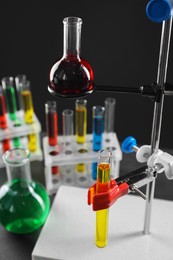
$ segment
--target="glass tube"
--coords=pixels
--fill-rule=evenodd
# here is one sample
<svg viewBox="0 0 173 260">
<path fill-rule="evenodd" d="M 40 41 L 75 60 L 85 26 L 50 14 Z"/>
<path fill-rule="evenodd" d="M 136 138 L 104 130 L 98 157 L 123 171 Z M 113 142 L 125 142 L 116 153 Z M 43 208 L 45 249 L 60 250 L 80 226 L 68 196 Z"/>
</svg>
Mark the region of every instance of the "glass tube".
<svg viewBox="0 0 173 260">
<path fill-rule="evenodd" d="M 0 129 L 6 129 L 7 127 L 6 109 L 5 105 L 5 101 L 4 96 L 2 91 L 2 87 L 0 85 Z M 6 139 L 2 141 L 2 149 L 3 153 L 10 149 L 10 139 Z"/>
<path fill-rule="evenodd" d="M 83 99 L 77 99 L 76 102 L 76 134 L 76 139 L 77 143 L 81 144 L 85 143 L 86 139 L 87 123 L 87 110 L 86 106 L 87 104 L 87 100 Z"/>
<path fill-rule="evenodd" d="M 104 126 L 104 114 L 105 108 L 101 106 L 94 106 L 92 109 L 92 114 L 93 122 L 92 127 L 93 125 L 93 149 L 94 151 L 98 151 L 102 149 L 103 136 Z"/>
<path fill-rule="evenodd" d="M 96 193 L 100 193 L 108 191 L 108 190 L 110 186 L 110 175 L 111 165 L 110 167 L 111 153 L 106 149 L 104 149 L 99 151 L 98 156 L 97 179 L 96 186 Z M 109 209 L 103 209 L 105 210 L 100 210 L 96 211 L 96 236 L 95 240 L 96 246 L 100 247 L 101 248 L 106 246 L 107 244 L 108 230 L 108 221 Z"/>
<path fill-rule="evenodd" d="M 29 160 L 30 154 L 28 150 L 20 148 L 16 148 L 7 151 L 3 156 L 3 160 L 5 164 L 7 173 L 8 182 L 1 186 L 0 193 L 0 221 L 3 226 L 9 231 L 15 233 L 22 234 L 31 232 L 39 228 L 45 221 L 49 213 L 50 205 L 49 197 L 46 192 L 44 188 L 41 184 L 32 181 L 30 168 L 30 164 Z"/>
<path fill-rule="evenodd" d="M 69 145 L 71 143 L 71 139 L 74 134 L 74 114 L 73 110 L 69 109 L 65 109 L 64 111 L 63 109 L 62 116 L 62 121 L 64 141 L 65 146 Z"/>
<path fill-rule="evenodd" d="M 45 104 L 46 122 L 46 128 L 48 139 L 48 144 L 51 146 L 56 146 L 58 142 L 58 120 L 57 109 L 57 105 L 55 101 L 47 101 Z M 52 166 L 52 173 L 53 175 L 58 174 L 59 171 L 58 166 Z M 55 150 L 55 154 L 57 154 L 56 152 Z M 53 152 L 52 154 L 54 154 Z"/>
<path fill-rule="evenodd" d="M 55 101 L 47 101 L 45 105 L 46 121 L 46 127 L 48 139 L 48 142 L 50 146 L 54 146 L 57 145 L 58 141 L 58 121 L 57 110 L 57 106 Z"/>
<path fill-rule="evenodd" d="M 32 94 L 30 88 L 30 82 L 28 81 L 26 81 L 25 84 L 21 85 L 20 91 L 22 100 L 22 105 L 24 112 L 24 119 L 26 124 L 30 124 L 34 123 L 34 110 L 33 105 Z M 28 147 L 29 151 L 34 152 L 37 150 L 37 135 L 33 133 L 28 135 Z"/>
<path fill-rule="evenodd" d="M 22 106 L 24 110 L 24 114 L 25 122 L 28 124 L 32 124 L 34 120 L 34 112 L 33 105 L 32 94 L 30 88 L 30 82 L 28 81 L 26 82 L 24 83 L 26 84 L 21 85 L 21 90 L 20 94 L 21 92 L 22 102 Z"/>
<path fill-rule="evenodd" d="M 93 162 L 95 163 L 92 163 L 92 179 L 95 180 L 97 179 L 97 162 Z"/>
<path fill-rule="evenodd" d="M 16 111 L 17 111 L 16 97 L 14 85 L 14 81 L 13 77 L 4 77 L 2 80 L 2 86 L 4 90 L 5 96 L 7 107 L 7 111 L 9 114 L 10 119 L 14 121 L 15 120 L 17 119 Z"/>
<path fill-rule="evenodd" d="M 114 132 L 114 123 L 115 111 L 116 99 L 111 97 L 107 97 L 105 100 L 105 119 L 104 130 L 107 134 L 108 133 Z"/>
<path fill-rule="evenodd" d="M 14 80 L 13 77 L 5 77 L 0 81 L 2 81 L 2 85 L 5 97 L 5 100 L 8 114 L 10 119 L 15 122 L 14 124 L 16 127 L 20 125 L 20 123 L 17 117 L 17 109 L 16 96 L 14 84 Z M 14 140 L 13 141 L 14 147 L 20 147 L 21 144 L 19 136 L 12 139 Z"/>
<path fill-rule="evenodd" d="M 16 89 L 18 93 L 18 110 L 22 110 L 21 111 L 23 110 L 22 103 L 21 90 L 22 90 L 24 85 L 26 84 L 27 80 L 27 79 L 26 75 L 22 74 L 18 75 L 15 77 L 15 79 Z"/>
</svg>

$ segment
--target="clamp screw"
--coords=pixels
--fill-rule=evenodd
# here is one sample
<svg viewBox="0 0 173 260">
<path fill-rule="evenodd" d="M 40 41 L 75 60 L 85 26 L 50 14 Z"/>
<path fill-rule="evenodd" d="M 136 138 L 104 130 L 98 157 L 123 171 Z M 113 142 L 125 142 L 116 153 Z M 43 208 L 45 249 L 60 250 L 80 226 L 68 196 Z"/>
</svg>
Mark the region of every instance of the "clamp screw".
<svg viewBox="0 0 173 260">
<path fill-rule="evenodd" d="M 138 189 L 136 185 L 134 185 L 134 184 L 130 186 L 130 190 L 133 192 L 135 192 L 139 195 L 145 200 L 147 199 L 147 197 L 143 192 Z"/>
</svg>

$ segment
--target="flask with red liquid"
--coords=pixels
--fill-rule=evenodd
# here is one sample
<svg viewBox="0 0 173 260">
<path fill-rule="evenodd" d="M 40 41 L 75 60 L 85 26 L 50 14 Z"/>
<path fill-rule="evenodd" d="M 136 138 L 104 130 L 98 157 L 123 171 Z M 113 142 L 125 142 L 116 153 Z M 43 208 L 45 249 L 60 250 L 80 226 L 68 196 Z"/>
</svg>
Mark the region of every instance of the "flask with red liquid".
<svg viewBox="0 0 173 260">
<path fill-rule="evenodd" d="M 66 97 L 72 97 L 70 98 L 82 96 L 93 92 L 94 88 L 94 76 L 92 68 L 88 62 L 80 57 L 81 33 L 82 19 L 77 17 L 68 17 L 63 19 L 64 29 L 64 38 L 63 53 L 63 57 L 58 61 L 54 64 L 50 71 L 49 78 L 49 84 L 48 88 L 49 92 L 55 96 Z"/>
</svg>

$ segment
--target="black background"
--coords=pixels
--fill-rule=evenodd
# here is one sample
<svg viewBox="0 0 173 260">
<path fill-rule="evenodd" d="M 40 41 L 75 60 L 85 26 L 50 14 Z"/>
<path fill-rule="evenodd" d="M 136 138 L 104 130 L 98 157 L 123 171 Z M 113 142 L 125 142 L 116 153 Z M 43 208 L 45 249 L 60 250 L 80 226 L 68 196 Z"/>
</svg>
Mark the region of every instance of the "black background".
<svg viewBox="0 0 173 260">
<path fill-rule="evenodd" d="M 62 21 L 64 17 L 71 16 L 76 16 L 81 17 L 83 21 L 82 30 L 81 53 L 84 58 L 87 59 L 92 66 L 95 74 L 95 82 L 96 84 L 138 87 L 144 84 L 149 84 L 156 81 L 161 32 L 162 25 L 149 21 L 145 13 L 145 8 L 148 1 L 144 0 L 131 0 L 117 1 L 113 0 L 105 1 L 82 1 L 77 0 L 69 1 L 41 0 L 17 1 L 1 1 L 0 12 L 0 77 L 9 76 L 15 76 L 18 74 L 26 74 L 31 83 L 35 111 L 42 124 L 43 130 L 45 130 L 45 122 L 44 105 L 47 100 L 54 99 L 47 90 L 48 78 L 48 74 L 50 69 L 55 62 L 62 57 L 63 43 L 63 26 Z M 93 105 L 103 105 L 105 97 L 112 95 L 117 99 L 115 122 L 115 129 L 121 142 L 127 135 L 134 135 L 140 144 L 150 143 L 150 138 L 152 125 L 153 109 L 153 102 L 150 100 L 139 95 L 100 93 L 95 93 L 87 97 L 88 103 L 88 132 L 91 132 L 91 109 Z M 172 116 L 173 106 L 173 97 L 166 97 L 164 106 L 162 132 L 161 135 L 161 146 L 173 148 L 173 143 L 172 133 L 173 131 Z M 59 134 L 62 130 L 61 123 L 61 114 L 63 109 L 68 108 L 74 108 L 74 104 L 75 100 L 69 100 L 58 98 L 57 103 L 59 119 Z M 168 82 L 173 83 L 173 47 L 171 43 L 167 80 Z"/>
</svg>

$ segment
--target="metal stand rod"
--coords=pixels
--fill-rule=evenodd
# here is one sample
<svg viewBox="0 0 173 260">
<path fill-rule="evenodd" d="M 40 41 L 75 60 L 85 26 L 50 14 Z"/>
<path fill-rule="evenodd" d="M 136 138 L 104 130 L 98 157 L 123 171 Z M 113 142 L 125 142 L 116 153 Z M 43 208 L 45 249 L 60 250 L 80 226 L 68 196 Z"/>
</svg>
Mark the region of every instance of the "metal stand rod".
<svg viewBox="0 0 173 260">
<path fill-rule="evenodd" d="M 141 91 L 139 87 L 135 87 L 119 86 L 110 86 L 96 85 L 95 90 L 95 91 L 104 92 L 114 92 L 121 93 L 136 94 L 141 94 Z"/>
<path fill-rule="evenodd" d="M 153 121 L 151 139 L 151 153 L 157 153 L 159 146 L 161 127 L 162 119 L 162 115 L 164 99 L 164 85 L 166 81 L 167 67 L 168 63 L 169 49 L 171 35 L 172 21 L 172 17 L 168 20 L 163 22 L 162 26 L 162 30 L 160 48 L 157 79 L 157 84 L 161 87 L 163 91 L 162 92 L 161 98 L 159 103 L 155 102 L 154 109 Z M 147 197 L 146 206 L 145 216 L 144 227 L 144 234 L 149 234 L 150 228 L 151 213 L 153 197 L 154 197 L 155 185 L 155 180 L 154 180 L 147 185 L 146 195 Z"/>
</svg>

